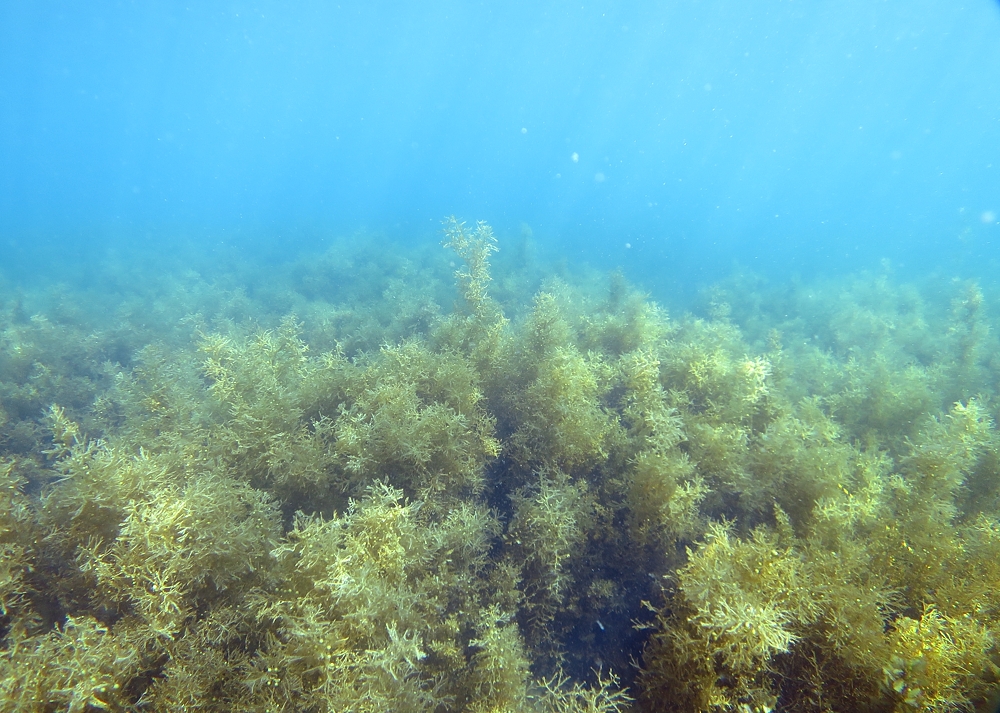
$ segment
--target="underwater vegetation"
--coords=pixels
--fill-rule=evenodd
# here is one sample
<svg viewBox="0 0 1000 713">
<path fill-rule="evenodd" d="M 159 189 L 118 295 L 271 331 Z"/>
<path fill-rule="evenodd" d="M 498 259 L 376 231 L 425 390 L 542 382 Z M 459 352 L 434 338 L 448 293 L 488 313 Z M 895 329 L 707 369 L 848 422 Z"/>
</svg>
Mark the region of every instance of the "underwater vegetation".
<svg viewBox="0 0 1000 713">
<path fill-rule="evenodd" d="M 973 711 L 1000 686 L 1000 442 L 995 425 L 1000 368 L 995 299 L 972 281 L 927 288 L 895 284 L 890 274 L 777 289 L 741 275 L 706 292 L 703 315 L 670 316 L 617 273 L 604 278 L 496 268 L 498 242 L 489 226 L 450 219 L 439 258 L 337 253 L 278 271 L 267 285 L 241 286 L 234 276 L 184 274 L 123 289 L 116 307 L 73 308 L 72 287 L 43 294 L 3 286 L 0 300 L 0 711 L 368 711 L 571 712 Z"/>
</svg>

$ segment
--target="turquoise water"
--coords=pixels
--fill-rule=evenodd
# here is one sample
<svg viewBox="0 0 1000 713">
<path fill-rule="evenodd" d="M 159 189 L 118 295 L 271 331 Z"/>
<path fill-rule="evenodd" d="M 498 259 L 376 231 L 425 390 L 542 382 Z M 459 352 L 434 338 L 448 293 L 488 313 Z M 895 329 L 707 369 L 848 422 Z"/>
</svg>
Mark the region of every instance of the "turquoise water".
<svg viewBox="0 0 1000 713">
<path fill-rule="evenodd" d="M 453 214 L 490 222 L 501 235 L 518 235 L 526 224 L 540 243 L 569 258 L 622 266 L 649 283 L 707 283 L 731 271 L 734 262 L 778 276 L 868 269 L 885 257 L 918 273 L 940 268 L 986 271 L 994 256 L 997 222 L 1000 90 L 994 77 L 1000 58 L 1000 10 L 995 2 L 849 2 L 825 8 L 800 2 L 722 3 L 429 3 L 270 3 L 185 6 L 173 3 L 11 4 L 0 11 L 0 123 L 0 229 L 13 255 L 34 255 L 39 248 L 75 258 L 121 244 L 167 249 L 183 235 L 203 246 L 235 245 L 249 258 L 295 255 L 363 228 L 408 244 L 434 240 L 440 218 Z"/>
</svg>

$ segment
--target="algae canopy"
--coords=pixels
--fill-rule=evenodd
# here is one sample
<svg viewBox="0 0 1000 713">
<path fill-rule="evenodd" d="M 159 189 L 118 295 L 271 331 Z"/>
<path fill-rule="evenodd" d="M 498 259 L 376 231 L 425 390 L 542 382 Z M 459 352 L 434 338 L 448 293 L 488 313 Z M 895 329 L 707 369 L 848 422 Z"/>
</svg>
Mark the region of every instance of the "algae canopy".
<svg viewBox="0 0 1000 713">
<path fill-rule="evenodd" d="M 902 285 L 889 272 L 777 290 L 750 276 L 735 277 L 704 294 L 701 316 L 670 316 L 617 273 L 605 277 L 505 263 L 490 226 L 446 220 L 442 247 L 425 252 L 335 250 L 270 275 L 271 293 L 250 294 L 198 275 L 133 275 L 135 293 L 112 308 L 59 292 L 6 288 L 0 346 L 0 518 L 0 709 L 14 711 L 959 711 L 985 704 L 1000 676 L 1000 439 L 995 426 L 998 378 L 997 299 L 972 282 Z"/>
</svg>

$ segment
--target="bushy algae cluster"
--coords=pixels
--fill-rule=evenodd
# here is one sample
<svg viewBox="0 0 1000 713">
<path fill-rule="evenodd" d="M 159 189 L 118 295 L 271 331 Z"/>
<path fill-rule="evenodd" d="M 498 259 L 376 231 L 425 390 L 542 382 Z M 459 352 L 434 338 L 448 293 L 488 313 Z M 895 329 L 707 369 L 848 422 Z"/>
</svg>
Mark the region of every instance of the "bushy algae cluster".
<svg viewBox="0 0 1000 713">
<path fill-rule="evenodd" d="M 491 292 L 492 231 L 448 220 L 444 243 L 456 256 L 457 305 L 441 311 L 433 293 L 394 279 L 368 301 L 343 295 L 316 267 L 292 269 L 270 303 L 297 309 L 275 322 L 242 290 L 218 291 L 157 333 L 133 328 L 137 306 L 124 300 L 113 325 L 91 330 L 75 313 L 32 314 L 8 294 L 0 318 L 0 710 L 9 711 L 681 711 L 961 711 L 983 704 L 1000 681 L 1000 444 L 994 424 L 1000 366 L 989 301 L 975 283 L 952 285 L 944 302 L 881 279 L 774 293 L 740 278 L 707 294 L 707 318 L 672 318 L 614 274 L 601 288 L 550 277 L 520 309 Z M 533 280 L 511 277 L 495 291 L 511 296 Z"/>
</svg>

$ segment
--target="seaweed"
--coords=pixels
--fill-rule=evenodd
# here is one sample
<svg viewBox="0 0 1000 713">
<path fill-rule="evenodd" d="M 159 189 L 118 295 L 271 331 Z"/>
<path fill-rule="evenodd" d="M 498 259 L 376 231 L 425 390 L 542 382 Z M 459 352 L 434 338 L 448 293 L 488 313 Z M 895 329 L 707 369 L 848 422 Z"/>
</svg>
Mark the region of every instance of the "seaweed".
<svg viewBox="0 0 1000 713">
<path fill-rule="evenodd" d="M 670 315 L 617 272 L 600 279 L 561 268 L 542 280 L 537 264 L 493 278 L 498 242 L 489 225 L 448 218 L 443 243 L 455 258 L 333 250 L 312 263 L 283 267 L 266 283 L 249 271 L 151 277 L 131 287 L 123 267 L 109 272 L 125 297 L 75 301 L 69 288 L 4 298 L 0 332 L 0 710 L 297 711 L 370 710 L 485 711 L 961 711 L 980 706 L 1000 680 L 1000 519 L 1000 444 L 995 425 L 998 377 L 994 294 L 973 281 L 923 287 L 898 285 L 891 275 L 780 287 L 743 275 L 710 291 L 703 315 Z M 440 307 L 450 271 L 457 300 L 450 311 Z"/>
</svg>

